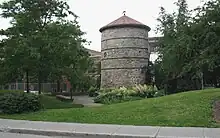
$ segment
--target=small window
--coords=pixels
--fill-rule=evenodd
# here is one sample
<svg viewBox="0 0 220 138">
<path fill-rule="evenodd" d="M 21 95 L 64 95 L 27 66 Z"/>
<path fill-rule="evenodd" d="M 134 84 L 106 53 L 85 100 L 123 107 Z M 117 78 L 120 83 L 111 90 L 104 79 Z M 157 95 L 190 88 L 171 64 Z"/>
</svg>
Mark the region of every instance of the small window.
<svg viewBox="0 0 220 138">
<path fill-rule="evenodd" d="M 105 53 L 104 51 L 104 57 L 108 56 L 107 55 L 106 51 Z"/>
</svg>

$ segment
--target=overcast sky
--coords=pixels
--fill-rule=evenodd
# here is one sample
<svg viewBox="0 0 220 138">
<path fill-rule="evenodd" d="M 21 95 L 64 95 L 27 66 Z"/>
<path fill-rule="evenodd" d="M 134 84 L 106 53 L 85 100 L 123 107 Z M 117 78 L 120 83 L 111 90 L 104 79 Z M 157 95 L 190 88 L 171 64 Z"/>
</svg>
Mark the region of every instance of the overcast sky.
<svg viewBox="0 0 220 138">
<path fill-rule="evenodd" d="M 150 37 L 156 36 L 154 31 L 157 24 L 156 18 L 158 17 L 159 9 L 159 7 L 164 6 L 167 11 L 172 12 L 176 8 L 174 4 L 172 4 L 178 0 L 68 0 L 69 5 L 71 6 L 71 10 L 80 17 L 79 18 L 78 20 L 81 26 L 82 31 L 86 32 L 88 34 L 85 36 L 87 40 L 92 41 L 91 45 L 85 47 L 95 50 L 100 51 L 101 49 L 101 35 L 99 31 L 100 28 L 105 25 L 122 16 L 122 12 L 125 10 L 126 11 L 126 15 L 143 23 L 147 25 L 152 29 L 149 34 Z M 189 8 L 195 8 L 201 4 L 201 0 L 188 0 Z M 5 28 L 8 26 L 8 22 L 5 20 L 1 19 L 0 24 L 0 28 Z M 0 0 L 1 2 L 5 0 Z"/>
<path fill-rule="evenodd" d="M 89 48 L 100 51 L 101 47 L 101 41 L 100 43 L 101 38 L 101 34 L 100 34 L 99 30 L 101 27 L 122 16 L 122 12 L 125 10 L 126 11 L 126 15 L 143 23 L 147 25 L 152 28 L 152 29 L 149 34 L 151 36 L 155 36 L 155 32 L 154 31 L 157 23 L 156 19 L 158 16 L 159 11 L 159 7 L 162 6 L 166 8 L 166 10 L 171 12 L 176 9 L 174 4 L 173 3 L 177 1 L 175 0 L 69 0 L 69 3 L 73 12 L 74 12 L 80 17 L 79 20 L 81 26 L 83 31 L 87 32 L 86 38 L 90 41 L 92 41 L 92 43 L 89 47 Z M 188 0 L 189 7 L 191 8 L 195 8 L 199 5 L 201 0 Z"/>
</svg>

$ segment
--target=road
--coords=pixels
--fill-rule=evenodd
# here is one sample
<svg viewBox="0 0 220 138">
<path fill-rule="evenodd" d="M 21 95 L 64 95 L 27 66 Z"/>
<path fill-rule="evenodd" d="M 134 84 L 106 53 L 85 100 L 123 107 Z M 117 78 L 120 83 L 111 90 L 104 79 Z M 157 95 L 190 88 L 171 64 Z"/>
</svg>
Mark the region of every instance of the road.
<svg viewBox="0 0 220 138">
<path fill-rule="evenodd" d="M 22 134 L 8 133 L 4 133 L 0 132 L 0 138 L 71 138 L 69 137 L 60 137 L 59 136 L 57 137 L 52 136 L 54 137 L 43 136 L 31 135 Z M 79 137 L 70 137 L 73 138 L 81 138 Z"/>
</svg>

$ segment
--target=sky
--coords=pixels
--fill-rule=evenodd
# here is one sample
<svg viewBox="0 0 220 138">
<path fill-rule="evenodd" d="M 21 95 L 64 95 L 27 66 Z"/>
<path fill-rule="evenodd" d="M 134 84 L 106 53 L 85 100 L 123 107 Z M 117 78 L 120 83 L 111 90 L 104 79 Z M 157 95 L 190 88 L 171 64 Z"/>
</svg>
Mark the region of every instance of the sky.
<svg viewBox="0 0 220 138">
<path fill-rule="evenodd" d="M 122 12 L 126 10 L 126 15 L 132 18 L 149 26 L 152 29 L 149 33 L 149 37 L 159 36 L 155 32 L 156 27 L 158 23 L 156 19 L 157 19 L 161 5 L 169 12 L 176 10 L 176 6 L 173 4 L 178 0 L 67 0 L 69 5 L 70 5 L 71 9 L 75 14 L 79 16 L 78 20 L 81 27 L 81 30 L 87 33 L 84 37 L 88 40 L 92 42 L 89 46 L 84 46 L 87 48 L 98 51 L 101 51 L 101 34 L 99 31 L 100 28 L 115 20 L 123 15 Z M 195 8 L 200 5 L 202 0 L 188 0 L 189 8 L 191 9 Z M 8 21 L 4 19 L 0 19 L 0 28 L 7 28 L 9 25 Z M 1 2 L 5 0 L 0 0 Z"/>
</svg>

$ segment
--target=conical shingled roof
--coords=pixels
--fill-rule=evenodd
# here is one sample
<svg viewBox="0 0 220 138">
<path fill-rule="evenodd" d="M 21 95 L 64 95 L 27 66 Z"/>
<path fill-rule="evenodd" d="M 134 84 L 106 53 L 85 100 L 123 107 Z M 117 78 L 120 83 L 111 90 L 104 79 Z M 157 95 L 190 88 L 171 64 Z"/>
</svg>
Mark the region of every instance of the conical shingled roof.
<svg viewBox="0 0 220 138">
<path fill-rule="evenodd" d="M 148 30 L 149 31 L 150 31 L 150 27 L 149 27 L 146 25 L 127 16 L 125 15 L 121 17 L 112 22 L 107 25 L 103 27 L 99 30 L 101 32 L 107 29 L 117 27 L 131 27 L 144 28 Z"/>
</svg>

